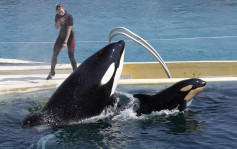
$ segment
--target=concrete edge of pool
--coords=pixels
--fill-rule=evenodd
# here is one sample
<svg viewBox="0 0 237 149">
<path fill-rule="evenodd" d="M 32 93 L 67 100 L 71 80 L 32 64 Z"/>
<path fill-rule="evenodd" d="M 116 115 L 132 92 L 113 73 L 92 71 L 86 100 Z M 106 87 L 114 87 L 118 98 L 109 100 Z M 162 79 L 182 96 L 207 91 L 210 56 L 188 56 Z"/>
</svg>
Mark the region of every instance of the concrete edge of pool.
<svg viewBox="0 0 237 149">
<path fill-rule="evenodd" d="M 165 72 L 160 64 L 156 62 L 125 62 L 121 78 L 119 82 L 120 85 L 150 84 L 163 84 L 174 83 L 184 79 L 191 78 L 200 78 L 208 82 L 225 81 L 237 81 L 237 61 L 182 61 L 178 62 L 165 62 L 170 71 L 173 78 L 171 79 L 167 78 L 167 76 Z M 39 90 L 44 89 L 55 88 L 61 84 L 70 74 L 72 71 L 71 64 L 58 64 L 56 67 L 56 73 L 55 77 L 51 80 L 44 80 L 47 76 L 50 69 L 50 63 L 33 62 L 18 60 L 8 59 L 4 59 L 0 58 L 0 94 L 3 94 L 15 92 L 26 92 Z"/>
</svg>

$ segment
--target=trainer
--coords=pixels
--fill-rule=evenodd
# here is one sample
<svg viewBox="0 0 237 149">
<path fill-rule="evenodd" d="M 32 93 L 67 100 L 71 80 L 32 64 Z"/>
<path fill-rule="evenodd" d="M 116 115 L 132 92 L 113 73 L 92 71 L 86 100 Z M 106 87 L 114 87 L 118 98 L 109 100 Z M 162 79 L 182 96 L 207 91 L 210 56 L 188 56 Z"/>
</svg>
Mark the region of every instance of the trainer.
<svg viewBox="0 0 237 149">
<path fill-rule="evenodd" d="M 57 57 L 61 49 L 63 49 L 64 50 L 67 46 L 68 48 L 68 54 L 73 70 L 73 71 L 77 68 L 77 64 L 74 58 L 74 53 L 75 41 L 73 29 L 72 30 L 73 24 L 73 18 L 71 14 L 67 12 L 61 4 L 57 4 L 56 7 L 57 15 L 56 13 L 55 20 L 55 27 L 57 30 L 60 26 L 60 30 L 59 35 L 56 41 L 54 46 L 52 59 L 51 64 L 51 70 L 46 80 L 52 79 L 52 78 L 55 74 L 55 67 L 57 63 Z"/>
</svg>

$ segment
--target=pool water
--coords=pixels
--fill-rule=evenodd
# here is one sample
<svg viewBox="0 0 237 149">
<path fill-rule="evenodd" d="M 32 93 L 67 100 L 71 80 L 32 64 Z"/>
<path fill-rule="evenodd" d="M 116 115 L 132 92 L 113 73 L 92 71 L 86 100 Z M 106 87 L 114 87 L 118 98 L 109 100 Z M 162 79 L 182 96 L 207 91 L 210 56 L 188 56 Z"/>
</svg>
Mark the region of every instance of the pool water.
<svg viewBox="0 0 237 149">
<path fill-rule="evenodd" d="M 27 60 L 45 62 L 51 62 L 52 50 L 59 31 L 54 28 L 55 6 L 56 3 L 62 3 L 65 7 L 74 17 L 74 27 L 76 41 L 75 54 L 75 58 L 78 63 L 82 62 L 89 56 L 108 44 L 108 39 L 109 33 L 114 27 L 123 26 L 129 29 L 145 39 L 156 49 L 165 61 L 189 61 L 212 60 L 236 60 L 237 50 L 237 2 L 234 0 L 183 0 L 176 1 L 172 0 L 146 0 L 106 1 L 104 0 L 89 2 L 85 0 L 71 0 L 66 2 L 61 0 L 52 0 L 48 1 L 40 0 L 35 1 L 29 0 L 0 0 L 0 11 L 1 19 L 0 23 L 1 33 L 0 44 L 1 48 L 0 53 L 0 58 L 6 58 Z M 142 62 L 157 61 L 150 54 L 141 47 L 122 36 L 118 36 L 114 41 L 125 40 L 126 44 L 125 62 Z M 67 52 L 63 51 L 59 54 L 58 63 L 70 63 Z"/>
<path fill-rule="evenodd" d="M 171 0 L 145 0 L 107 1 L 103 0 L 90 2 L 85 0 L 71 0 L 66 2 L 61 0 L 52 0 L 48 1 L 42 0 L 0 0 L 0 13 L 1 17 L 0 26 L 1 30 L 0 47 L 0 58 L 17 59 L 44 62 L 50 62 L 52 54 L 53 47 L 59 31 L 54 28 L 55 4 L 61 2 L 74 18 L 74 28 L 76 41 L 75 58 L 78 63 L 82 62 L 88 57 L 103 47 L 108 44 L 109 33 L 114 27 L 124 26 L 147 40 L 159 53 L 165 61 L 190 61 L 213 60 L 236 60 L 237 50 L 237 2 L 233 0 L 181 0 L 177 1 Z M 89 119 L 67 127 L 57 128 L 50 126 L 42 126 L 25 129 L 21 127 L 21 120 L 29 113 L 40 111 L 53 93 L 55 89 L 26 93 L 5 94 L 0 96 L 0 148 L 24 149 L 45 148 L 163 148 L 236 148 L 237 144 L 236 116 L 237 112 L 237 82 L 226 82 L 212 83 L 208 82 L 206 89 L 196 97 L 186 112 L 182 113 L 175 111 L 163 111 L 137 117 L 134 111 L 138 105 L 138 101 L 132 97 L 133 94 L 140 93 L 154 94 L 170 85 L 154 85 L 146 86 L 142 85 L 118 86 L 115 96 L 119 98 L 125 108 L 122 112 L 111 108 L 104 111 L 100 116 Z M 125 62 L 145 62 L 156 61 L 151 55 L 138 45 L 123 37 L 116 37 L 114 41 L 123 39 L 126 43 Z M 61 51 L 57 63 L 70 63 L 66 51 Z"/>
<path fill-rule="evenodd" d="M 30 113 L 40 111 L 54 91 L 54 89 L 50 90 L 44 90 L 28 93 L 18 93 L 6 95 L 0 97 L 0 148 L 58 148 L 148 148 L 235 148 L 237 145 L 237 129 L 236 131 L 237 119 L 236 115 L 237 113 L 237 82 L 222 82 L 218 83 L 208 83 L 207 88 L 194 99 L 186 112 L 170 111 L 166 110 L 159 112 L 154 112 L 149 115 L 144 115 L 137 117 L 134 111 L 138 105 L 138 101 L 132 95 L 138 93 L 154 94 L 171 85 L 151 85 L 147 86 L 143 85 L 136 86 L 134 85 L 124 86 L 122 85 L 118 86 L 115 96 L 119 99 L 124 109 L 118 112 L 112 108 L 108 109 L 99 116 L 77 123 L 73 125 L 61 128 L 56 128 L 46 125 L 30 128 L 22 128 L 20 123 L 24 116 Z"/>
</svg>

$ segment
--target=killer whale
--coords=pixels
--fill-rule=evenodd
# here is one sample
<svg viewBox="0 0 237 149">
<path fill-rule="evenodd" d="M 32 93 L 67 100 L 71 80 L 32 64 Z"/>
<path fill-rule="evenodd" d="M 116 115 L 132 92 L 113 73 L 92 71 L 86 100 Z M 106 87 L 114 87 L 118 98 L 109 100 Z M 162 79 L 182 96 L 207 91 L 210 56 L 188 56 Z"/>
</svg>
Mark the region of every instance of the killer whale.
<svg viewBox="0 0 237 149">
<path fill-rule="evenodd" d="M 85 60 L 57 89 L 43 108 L 40 112 L 28 115 L 22 120 L 22 127 L 32 127 L 38 125 L 44 124 L 61 125 L 66 125 L 76 121 L 77 122 L 83 119 L 89 118 L 100 114 L 104 109 L 106 107 L 110 105 L 113 106 L 116 100 L 113 95 L 117 86 L 122 71 L 124 58 L 125 48 L 125 43 L 121 39 L 121 41 L 114 43 L 108 45 L 103 48 Z"/>
<path fill-rule="evenodd" d="M 177 83 L 173 85 L 154 95 L 138 94 L 133 95 L 133 97 L 138 98 L 140 102 L 140 105 L 136 112 L 139 117 L 142 114 L 149 114 L 153 112 L 154 111 L 158 111 L 167 109 L 170 110 L 177 108 L 178 108 L 179 111 L 183 111 L 187 108 L 188 104 L 192 99 L 194 97 L 204 89 L 206 85 L 206 82 L 200 79 L 192 78 L 193 79 L 189 79 L 178 82 Z"/>
</svg>

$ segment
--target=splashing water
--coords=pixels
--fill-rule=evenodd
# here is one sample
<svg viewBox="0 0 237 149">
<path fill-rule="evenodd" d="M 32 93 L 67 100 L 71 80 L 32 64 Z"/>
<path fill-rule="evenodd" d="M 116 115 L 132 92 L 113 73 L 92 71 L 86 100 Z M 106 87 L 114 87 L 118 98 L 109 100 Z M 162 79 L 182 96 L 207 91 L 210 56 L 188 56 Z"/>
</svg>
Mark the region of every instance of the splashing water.
<svg viewBox="0 0 237 149">
<path fill-rule="evenodd" d="M 138 109 L 139 105 L 139 101 L 135 98 L 134 98 L 132 94 L 124 92 L 116 91 L 116 94 L 119 96 L 117 101 L 114 106 L 110 106 L 104 109 L 100 115 L 85 119 L 78 121 L 72 121 L 65 125 L 75 125 L 80 124 L 95 123 L 99 121 L 99 120 L 117 122 L 115 121 L 120 121 L 137 120 L 141 120 L 148 119 L 151 117 L 163 115 L 167 116 L 171 115 L 175 115 L 179 113 L 179 111 L 178 109 L 168 110 L 163 110 L 150 113 L 152 114 L 147 115 L 137 116 L 136 110 Z M 117 106 L 120 101 L 122 108 L 117 108 Z M 42 127 L 38 127 L 39 130 L 43 130 L 48 128 Z M 125 103 L 121 102 L 125 100 L 127 100 L 127 102 Z M 190 102 L 189 106 L 191 104 Z"/>
<path fill-rule="evenodd" d="M 108 119 L 112 121 L 127 121 L 133 119 L 141 120 L 145 119 L 149 119 L 151 117 L 163 115 L 167 116 L 172 115 L 176 115 L 179 113 L 180 113 L 178 109 L 177 108 L 172 110 L 167 110 L 155 111 L 148 115 L 137 116 L 137 115 L 136 111 L 139 105 L 139 103 L 137 99 L 133 97 L 133 95 L 128 93 L 116 91 L 116 94 L 120 96 L 122 96 L 123 99 L 121 100 L 128 100 L 128 103 L 122 105 L 123 109 L 121 110 L 116 109 L 118 102 L 121 101 L 120 97 L 118 97 L 119 99 L 115 106 L 114 107 L 110 106 L 108 108 L 104 109 L 102 113 L 98 116 L 97 116 L 87 119 L 81 121 L 78 123 L 92 123 L 102 119 L 103 120 Z M 192 103 L 190 102 L 189 101 L 188 106 Z M 77 123 L 72 123 L 75 124 Z"/>
</svg>

